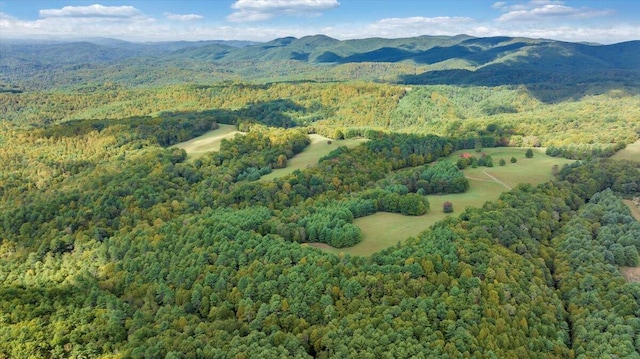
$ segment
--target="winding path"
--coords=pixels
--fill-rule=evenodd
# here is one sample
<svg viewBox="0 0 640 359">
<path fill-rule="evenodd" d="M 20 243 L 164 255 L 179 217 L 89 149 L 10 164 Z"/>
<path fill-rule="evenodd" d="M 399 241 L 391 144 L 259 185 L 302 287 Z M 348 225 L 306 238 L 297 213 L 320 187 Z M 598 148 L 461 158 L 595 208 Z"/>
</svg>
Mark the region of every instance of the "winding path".
<svg viewBox="0 0 640 359">
<path fill-rule="evenodd" d="M 496 182 L 502 185 L 508 189 L 509 190 L 511 190 L 513 188 L 511 187 L 494 176 L 488 173 L 486 169 L 483 169 L 483 173 L 490 178 Z"/>
<path fill-rule="evenodd" d="M 491 179 L 487 179 L 470 176 L 466 176 L 467 179 L 485 182 L 494 182 L 499 184 L 510 190 L 513 188 L 511 187 L 494 176 L 486 172 L 485 168 L 482 173 Z"/>
</svg>

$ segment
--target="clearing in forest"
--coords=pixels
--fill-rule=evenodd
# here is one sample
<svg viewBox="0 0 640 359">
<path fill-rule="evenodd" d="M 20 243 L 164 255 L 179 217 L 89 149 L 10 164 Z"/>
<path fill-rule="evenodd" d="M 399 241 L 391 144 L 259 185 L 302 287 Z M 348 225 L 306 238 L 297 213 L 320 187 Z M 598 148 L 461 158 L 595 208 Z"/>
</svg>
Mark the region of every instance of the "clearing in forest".
<svg viewBox="0 0 640 359">
<path fill-rule="evenodd" d="M 353 255 L 368 256 L 376 252 L 394 245 L 412 236 L 416 236 L 434 224 L 450 215 L 456 216 L 468 207 L 480 207 L 487 201 L 496 200 L 501 193 L 522 183 L 528 183 L 535 185 L 553 179 L 552 169 L 555 164 L 559 168 L 574 161 L 561 158 L 551 157 L 544 154 L 544 149 L 534 149 L 534 158 L 525 158 L 526 148 L 488 148 L 481 151 L 491 155 L 494 167 L 481 167 L 473 168 L 469 167 L 463 171 L 471 184 L 467 192 L 459 194 L 429 195 L 430 209 L 426 215 L 420 216 L 406 216 L 398 214 L 379 212 L 369 216 L 356 219 L 353 223 L 362 229 L 364 239 L 354 247 L 338 249 L 325 245 L 316 245 L 321 249 L 333 253 L 341 253 Z M 456 161 L 461 154 L 466 152 L 478 157 L 481 154 L 467 150 L 454 152 L 446 160 Z M 450 214 L 443 213 L 443 203 L 449 201 L 453 204 L 454 212 Z M 506 166 L 498 166 L 501 158 L 505 159 Z M 517 163 L 510 163 L 510 157 L 516 157 Z"/>
<path fill-rule="evenodd" d="M 187 152 L 189 158 L 192 158 L 200 156 L 205 153 L 215 151 L 219 151 L 221 142 L 224 139 L 230 139 L 234 137 L 238 134 L 244 134 L 243 132 L 237 131 L 234 125 L 219 124 L 219 128 L 208 132 L 200 136 L 187 141 L 176 144 L 170 147 L 181 148 Z"/>
<path fill-rule="evenodd" d="M 441 195 L 429 195 L 430 209 L 427 214 L 420 216 L 406 216 L 401 214 L 381 212 L 354 220 L 354 224 L 361 228 L 364 240 L 352 247 L 339 249 L 324 245 L 316 246 L 334 254 L 343 253 L 353 255 L 368 256 L 383 249 L 393 246 L 407 238 L 416 236 L 437 222 L 451 215 L 456 216 L 469 206 L 480 207 L 488 200 L 497 198 L 505 189 L 502 185 L 492 181 L 470 179 L 470 188 L 466 193 Z M 445 201 L 453 202 L 454 212 L 446 215 L 442 209 Z"/>
<path fill-rule="evenodd" d="M 563 165 L 571 163 L 575 161 L 557 157 L 552 157 L 545 154 L 545 150 L 541 148 L 533 148 L 534 157 L 530 158 L 525 157 L 526 148 L 500 147 L 495 148 L 486 148 L 480 153 L 470 150 L 457 151 L 448 157 L 448 160 L 457 161 L 460 155 L 464 153 L 468 153 L 474 156 L 479 157 L 481 153 L 485 153 L 492 157 L 493 167 L 486 167 L 468 168 L 464 170 L 465 175 L 470 179 L 486 180 L 495 181 L 504 185 L 504 191 L 515 187 L 520 183 L 528 183 L 535 185 L 553 179 L 552 167 L 556 164 L 560 170 Z M 504 159 L 506 163 L 505 166 L 499 166 L 500 159 Z M 510 160 L 512 157 L 516 157 L 517 163 L 511 163 Z M 495 198 L 487 198 L 490 200 Z"/>
<path fill-rule="evenodd" d="M 621 271 L 623 275 L 628 282 L 640 282 L 640 267 L 621 267 Z"/>
<path fill-rule="evenodd" d="M 285 176 L 293 172 L 298 169 L 302 170 L 308 167 L 318 164 L 319 159 L 327 155 L 332 151 L 341 146 L 354 147 L 368 140 L 367 139 L 357 138 L 341 140 L 333 140 L 317 134 L 309 135 L 311 142 L 301 153 L 299 153 L 287 161 L 287 166 L 284 168 L 276 169 L 261 178 L 263 180 L 271 180 L 275 178 Z"/>
<path fill-rule="evenodd" d="M 640 139 L 634 143 L 627 145 L 626 148 L 615 153 L 611 158 L 621 160 L 625 159 L 635 161 L 640 163 Z"/>
<path fill-rule="evenodd" d="M 637 219 L 636 220 L 640 221 L 640 209 L 633 201 L 629 200 L 624 200 L 624 202 L 629 208 L 633 217 Z"/>
</svg>

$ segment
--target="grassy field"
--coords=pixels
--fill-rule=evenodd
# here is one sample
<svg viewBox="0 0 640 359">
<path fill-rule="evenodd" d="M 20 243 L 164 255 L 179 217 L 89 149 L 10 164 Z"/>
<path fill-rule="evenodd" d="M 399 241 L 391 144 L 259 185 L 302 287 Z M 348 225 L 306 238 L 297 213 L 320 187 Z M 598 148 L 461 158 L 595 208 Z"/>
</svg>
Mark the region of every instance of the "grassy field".
<svg viewBox="0 0 640 359">
<path fill-rule="evenodd" d="M 624 202 L 629 208 L 633 217 L 640 221 L 640 208 L 639 208 L 630 200 L 624 200 Z"/>
<path fill-rule="evenodd" d="M 623 275 L 628 282 L 640 282 L 640 267 L 621 267 L 621 271 Z"/>
<path fill-rule="evenodd" d="M 486 179 L 504 183 L 506 189 L 515 187 L 520 183 L 526 183 L 537 184 L 545 182 L 553 178 L 552 169 L 553 165 L 557 165 L 560 169 L 564 164 L 568 164 L 574 161 L 556 157 L 547 156 L 544 149 L 539 148 L 533 149 L 534 153 L 534 158 L 525 158 L 526 149 L 522 148 L 500 147 L 502 148 L 493 148 L 483 149 L 483 151 L 491 156 L 494 167 L 489 168 L 485 167 L 471 168 L 464 169 L 465 175 L 469 178 Z M 449 160 L 456 161 L 461 154 L 467 152 L 475 156 L 477 153 L 473 151 L 457 151 L 448 157 Z M 500 159 L 506 160 L 506 166 L 499 166 Z M 511 157 L 516 157 L 517 163 L 510 163 Z"/>
<path fill-rule="evenodd" d="M 352 247 L 339 249 L 326 246 L 317 246 L 331 253 L 343 253 L 353 255 L 367 256 L 386 248 L 392 246 L 409 237 L 416 236 L 438 221 L 452 215 L 456 216 L 469 206 L 479 207 L 489 200 L 496 199 L 506 188 L 502 185 L 489 179 L 470 179 L 470 189 L 466 193 L 428 196 L 431 208 L 427 214 L 422 216 L 407 216 L 393 213 L 379 212 L 367 217 L 359 218 L 353 222 L 363 231 L 363 241 Z M 445 201 L 453 202 L 454 213 L 446 214 L 441 210 Z"/>
<path fill-rule="evenodd" d="M 373 215 L 357 219 L 353 222 L 363 231 L 363 242 L 349 248 L 337 249 L 322 245 L 317 247 L 332 253 L 341 253 L 353 255 L 367 256 L 385 248 L 392 246 L 409 237 L 417 235 L 439 221 L 450 215 L 456 216 L 468 207 L 480 207 L 487 201 L 497 199 L 501 193 L 522 183 L 538 184 L 553 179 L 552 166 L 556 163 L 559 167 L 573 161 L 560 158 L 556 158 L 545 155 L 543 149 L 534 149 L 534 158 L 528 159 L 524 156 L 526 149 L 518 148 L 491 148 L 483 151 L 492 156 L 494 167 L 490 168 L 482 167 L 465 169 L 464 173 L 470 181 L 470 188 L 467 192 L 459 194 L 435 195 L 428 196 L 431 209 L 426 215 L 414 217 L 380 212 Z M 445 214 L 442 210 L 444 201 L 451 201 L 455 209 L 452 214 Z M 466 151 L 459 151 L 449 156 L 447 160 L 456 161 L 459 155 Z M 498 166 L 501 157 L 508 163 L 504 166 Z M 512 156 L 518 160 L 515 164 L 509 163 Z"/>
<path fill-rule="evenodd" d="M 208 132 L 201 136 L 192 139 L 188 141 L 182 142 L 170 147 L 173 147 L 185 149 L 189 158 L 195 158 L 207 152 L 219 151 L 221 142 L 224 139 L 234 138 L 238 134 L 242 134 L 242 132 L 237 131 L 234 125 L 219 124 L 219 128 Z"/>
<path fill-rule="evenodd" d="M 316 134 L 309 135 L 312 143 L 300 153 L 288 160 L 286 168 L 277 169 L 261 178 L 264 180 L 269 180 L 287 175 L 293 172 L 297 169 L 304 169 L 310 166 L 316 165 L 321 157 L 325 156 L 335 149 L 341 146 L 354 147 L 367 140 L 364 139 L 331 140 L 333 144 L 327 144 L 330 139 Z"/>
<path fill-rule="evenodd" d="M 612 158 L 621 160 L 624 159 L 635 161 L 640 161 L 640 140 L 632 144 L 627 145 L 627 147 L 613 155 Z"/>
</svg>

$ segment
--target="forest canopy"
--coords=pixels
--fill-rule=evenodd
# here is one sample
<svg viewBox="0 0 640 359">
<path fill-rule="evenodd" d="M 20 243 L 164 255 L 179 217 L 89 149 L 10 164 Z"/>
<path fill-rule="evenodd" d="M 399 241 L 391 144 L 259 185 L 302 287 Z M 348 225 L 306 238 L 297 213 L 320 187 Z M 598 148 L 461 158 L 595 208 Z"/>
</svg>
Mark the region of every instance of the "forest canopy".
<svg viewBox="0 0 640 359">
<path fill-rule="evenodd" d="M 640 94 L 620 77 L 636 75 L 632 67 L 601 72 L 552 73 L 558 84 L 516 83 L 522 73 L 509 68 L 486 66 L 504 72 L 489 83 L 485 69 L 461 84 L 463 72 L 417 73 L 440 65 L 431 62 L 442 54 L 425 39 L 416 40 L 414 51 L 395 52 L 332 47 L 291 60 L 287 52 L 304 41 L 291 39 L 271 52 L 277 63 L 247 65 L 247 52 L 207 53 L 213 49 L 183 50 L 187 66 L 166 67 L 181 56 L 173 52 L 162 67 L 148 67 L 158 59 L 111 59 L 127 65 L 111 80 L 107 75 L 113 63 L 95 72 L 80 66 L 74 76 L 52 62 L 39 83 L 28 75 L 34 56 L 2 64 L 12 85 L 0 89 L 0 227 L 0 358 L 325 358 L 336 357 L 383 358 L 586 358 L 599 357 L 640 358 L 640 283 L 626 282 L 619 268 L 639 266 L 640 226 L 622 200 L 640 196 L 640 163 L 606 158 L 640 138 Z M 347 248 L 362 242 L 364 234 L 356 221 L 383 211 L 422 221 L 446 209 L 429 202 L 435 197 L 469 191 L 468 167 L 513 167 L 543 157 L 544 153 L 579 160 L 554 170 L 554 179 L 538 185 L 520 184 L 476 208 L 449 202 L 451 213 L 424 231 L 367 257 L 333 254 L 320 248 Z M 219 141 L 219 150 L 193 156 L 174 145 L 215 131 L 223 124 L 243 133 Z M 475 54 L 469 58 L 490 63 L 479 48 L 510 44 L 509 51 L 533 45 L 556 49 L 543 40 L 517 45 L 517 39 L 503 39 L 495 43 L 465 37 L 447 39 Z M 322 135 L 325 151 L 317 162 L 274 178 L 264 176 L 311 149 L 310 134 Z M 520 157 L 492 159 L 485 149 L 502 146 L 523 147 Z M 562 80 L 591 80 L 581 91 L 572 91 Z M 406 58 L 369 63 L 376 56 L 395 54 Z M 605 62 L 583 55 L 591 70 Z M 571 53 L 584 53 L 589 45 L 574 45 Z M 343 147 L 341 140 L 358 138 L 357 145 Z M 138 66 L 152 69 L 141 77 Z"/>
</svg>

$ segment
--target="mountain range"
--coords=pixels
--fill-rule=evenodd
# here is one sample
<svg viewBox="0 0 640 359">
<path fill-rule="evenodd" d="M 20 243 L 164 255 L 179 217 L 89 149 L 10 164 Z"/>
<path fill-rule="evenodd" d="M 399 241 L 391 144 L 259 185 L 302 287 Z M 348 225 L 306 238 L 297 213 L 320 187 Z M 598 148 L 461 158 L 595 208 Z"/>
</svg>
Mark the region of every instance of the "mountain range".
<svg viewBox="0 0 640 359">
<path fill-rule="evenodd" d="M 335 81 L 359 79 L 411 84 L 542 85 L 561 83 L 566 86 L 594 83 L 615 83 L 632 87 L 640 81 L 640 40 L 608 45 L 563 42 L 551 40 L 507 37 L 478 38 L 465 35 L 451 36 L 425 36 L 395 39 L 374 38 L 350 40 L 339 40 L 322 35 L 301 37 L 285 37 L 262 43 L 235 41 L 220 41 L 137 43 L 111 39 L 88 39 L 70 42 L 53 42 L 18 40 L 3 40 L 0 44 L 0 88 L 15 91 L 58 88 L 88 88 L 110 84 L 125 86 L 140 86 L 241 80 L 262 81 Z"/>
</svg>

